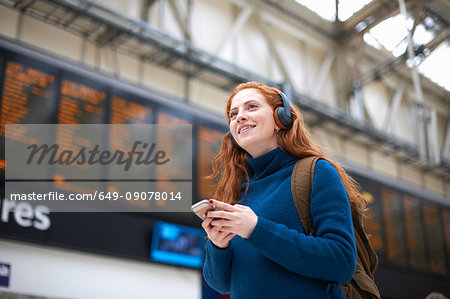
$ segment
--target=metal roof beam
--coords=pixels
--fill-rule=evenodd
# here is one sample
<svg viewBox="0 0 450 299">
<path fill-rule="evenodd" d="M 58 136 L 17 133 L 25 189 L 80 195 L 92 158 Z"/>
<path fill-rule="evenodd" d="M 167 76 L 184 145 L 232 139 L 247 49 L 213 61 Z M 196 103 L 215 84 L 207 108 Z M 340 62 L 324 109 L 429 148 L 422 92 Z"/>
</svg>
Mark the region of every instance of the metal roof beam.
<svg viewBox="0 0 450 299">
<path fill-rule="evenodd" d="M 314 97 L 316 97 L 321 89 L 326 79 L 326 78 L 330 71 L 332 65 L 335 59 L 336 54 L 335 56 L 334 52 L 329 52 L 324 59 L 315 77 L 310 83 L 313 86 L 310 86 L 310 90 L 311 90 L 310 94 Z"/>
<path fill-rule="evenodd" d="M 402 86 L 398 86 L 395 91 L 394 95 L 391 101 L 389 108 L 387 109 L 385 117 L 383 122 L 382 129 L 387 132 L 389 131 L 396 116 L 402 100 L 404 89 Z"/>
<path fill-rule="evenodd" d="M 450 8 L 450 0 L 439 0 L 444 4 L 449 8 Z"/>
<path fill-rule="evenodd" d="M 369 10 L 357 19 L 351 20 L 352 18 L 343 23 L 343 30 L 339 34 L 338 39 L 343 41 L 347 41 L 353 38 L 355 38 L 367 32 L 371 29 L 385 20 L 396 15 L 400 12 L 399 8 L 395 1 L 378 0 L 375 4 L 377 4 L 379 8 L 369 8 L 365 7 Z M 414 0 L 408 0 L 405 4 L 407 10 L 411 9 L 416 4 Z M 361 28 L 356 29 L 356 26 L 362 22 Z M 356 24 L 355 21 L 360 21 Z"/>
<path fill-rule="evenodd" d="M 280 70 L 284 77 L 285 81 L 287 81 L 291 87 L 292 85 L 293 87 L 293 82 L 290 75 L 287 70 L 285 65 L 282 59 L 269 31 L 270 29 L 268 25 L 262 19 L 259 14 L 259 11 L 255 11 L 254 14 L 255 17 L 262 33 L 269 47 L 271 53 L 274 57 Z"/>
<path fill-rule="evenodd" d="M 421 18 L 421 12 L 423 11 L 425 0 L 419 0 L 419 1 L 416 7 L 414 19 L 414 23 L 412 28 L 411 31 L 411 36 L 414 36 L 415 30 L 417 26 L 420 22 Z"/>
<path fill-rule="evenodd" d="M 213 53 L 213 55 L 218 55 L 226 44 L 235 37 L 242 27 L 247 21 L 253 12 L 254 8 L 253 5 L 247 5 L 245 6 L 244 6 L 239 15 L 235 20 L 231 27 L 228 30 L 223 36 L 221 40 L 216 47 Z"/>
<path fill-rule="evenodd" d="M 143 21 L 147 22 L 149 21 L 148 16 L 149 9 L 154 5 L 157 0 L 142 0 L 141 6 L 140 9 L 140 19 Z"/>
<path fill-rule="evenodd" d="M 179 1 L 171 0 L 167 0 L 171 8 L 177 23 L 185 39 L 189 41 L 191 40 L 191 38 L 188 27 L 186 23 L 186 19 L 182 14 L 180 6 Z"/>
<path fill-rule="evenodd" d="M 383 0 L 375 0 L 371 2 L 354 14 L 343 23 L 343 30 L 348 31 L 346 30 L 351 30 L 358 24 L 366 19 L 380 9 L 385 4 Z"/>
<path fill-rule="evenodd" d="M 434 51 L 439 45 L 448 40 L 450 40 L 450 29 L 448 28 L 446 28 L 433 38 L 432 40 L 422 47 L 421 48 L 420 50 L 428 49 L 429 53 L 427 54 L 430 55 L 432 51 Z"/>
<path fill-rule="evenodd" d="M 449 159 L 450 161 L 450 119 L 447 120 L 447 125 L 445 133 L 445 136 L 442 148 L 441 155 L 444 159 Z"/>
</svg>

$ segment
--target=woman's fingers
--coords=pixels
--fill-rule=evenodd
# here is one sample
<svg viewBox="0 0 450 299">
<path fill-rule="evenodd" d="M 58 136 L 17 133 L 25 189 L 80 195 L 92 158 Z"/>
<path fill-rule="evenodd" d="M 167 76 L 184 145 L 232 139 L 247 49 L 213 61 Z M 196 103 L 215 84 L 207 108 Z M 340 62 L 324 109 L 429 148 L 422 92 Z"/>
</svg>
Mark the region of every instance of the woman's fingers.
<svg viewBox="0 0 450 299">
<path fill-rule="evenodd" d="M 213 218 L 207 217 L 202 224 L 202 226 L 205 230 L 207 234 L 210 238 L 214 236 L 219 234 L 221 231 L 222 226 L 212 225 Z"/>
<path fill-rule="evenodd" d="M 218 208 L 221 210 L 231 212 L 235 210 L 233 205 L 228 204 L 220 201 L 218 201 L 214 199 L 210 199 L 209 202 L 209 203 Z"/>
<path fill-rule="evenodd" d="M 202 221 L 202 226 L 211 242 L 215 245 L 219 247 L 224 248 L 228 246 L 231 239 L 235 237 L 236 235 L 228 229 L 224 230 L 224 226 L 218 225 L 217 226 L 217 222 L 213 224 L 214 221 L 230 221 L 226 220 L 214 218 L 207 214 L 207 216 L 203 222 Z M 222 214 L 214 215 L 220 217 L 228 217 L 229 215 Z M 229 214 L 229 212 L 221 211 L 216 212 L 221 212 Z M 223 207 L 223 205 L 220 206 Z"/>
<path fill-rule="evenodd" d="M 215 227 L 226 227 L 233 226 L 233 223 L 229 220 L 224 220 L 221 216 L 220 218 L 216 218 L 211 221 L 211 225 Z"/>
<path fill-rule="evenodd" d="M 219 211 L 208 211 L 206 215 L 209 218 L 213 218 L 228 219 L 232 219 L 233 214 L 231 213 L 233 212 Z"/>
<path fill-rule="evenodd" d="M 237 235 L 233 233 L 227 233 L 227 234 L 223 239 L 223 241 L 227 243 L 231 241 L 231 239 L 232 239 Z"/>
<path fill-rule="evenodd" d="M 214 244 L 219 247 L 224 248 L 228 246 L 231 239 L 234 238 L 235 234 L 230 232 L 224 231 L 218 227 L 213 227 L 208 233 L 208 237 L 211 241 Z"/>
<path fill-rule="evenodd" d="M 238 204 L 232 205 L 211 199 L 209 204 L 211 204 L 220 209 L 221 210 L 211 211 L 207 212 L 207 219 L 212 219 L 205 223 L 209 226 L 206 230 L 208 235 L 212 234 L 217 235 L 220 231 L 235 234 L 247 239 L 253 231 L 257 223 L 258 218 L 251 208 Z M 225 236 L 221 235 L 222 239 Z M 208 232 L 209 228 L 210 232 Z"/>
<path fill-rule="evenodd" d="M 222 227 L 221 227 L 220 231 L 223 232 L 227 234 L 231 233 L 235 233 L 234 231 L 236 230 L 232 227 L 230 226 L 226 227 L 224 226 Z"/>
<path fill-rule="evenodd" d="M 208 211 L 206 215 L 207 215 L 207 217 L 217 218 L 226 219 L 231 219 L 233 215 L 232 213 L 236 210 L 233 205 L 232 205 L 215 200 L 211 199 L 208 201 L 217 208 L 218 208 L 218 210 Z"/>
<path fill-rule="evenodd" d="M 202 225 L 202 226 L 205 231 L 211 226 L 211 221 L 214 219 L 212 218 L 206 217 L 204 221 L 203 221 L 201 225 Z"/>
</svg>

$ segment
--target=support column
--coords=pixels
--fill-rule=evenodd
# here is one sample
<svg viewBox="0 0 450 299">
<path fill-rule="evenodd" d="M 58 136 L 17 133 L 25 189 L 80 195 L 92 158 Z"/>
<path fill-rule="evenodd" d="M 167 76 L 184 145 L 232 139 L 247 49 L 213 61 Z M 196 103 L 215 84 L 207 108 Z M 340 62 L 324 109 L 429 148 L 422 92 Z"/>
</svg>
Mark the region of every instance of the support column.
<svg viewBox="0 0 450 299">
<path fill-rule="evenodd" d="M 416 95 L 417 104 L 416 111 L 416 118 L 417 140 L 418 148 L 420 159 L 424 164 L 430 161 L 429 152 L 429 147 L 427 135 L 427 114 L 425 105 L 421 86 L 418 72 L 414 61 L 415 55 L 413 47 L 413 42 L 411 33 L 407 27 L 407 36 L 408 44 L 407 51 L 411 70 L 414 87 Z M 404 18 L 406 28 L 407 13 L 404 0 L 398 0 L 400 11 Z"/>
</svg>

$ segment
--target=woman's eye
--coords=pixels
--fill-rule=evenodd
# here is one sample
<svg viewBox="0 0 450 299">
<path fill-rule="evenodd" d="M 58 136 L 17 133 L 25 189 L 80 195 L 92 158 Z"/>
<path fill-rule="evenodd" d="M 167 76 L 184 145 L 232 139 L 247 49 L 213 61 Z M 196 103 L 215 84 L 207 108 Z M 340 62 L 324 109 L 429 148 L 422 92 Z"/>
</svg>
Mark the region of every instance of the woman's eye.
<svg viewBox="0 0 450 299">
<path fill-rule="evenodd" d="M 255 104 L 250 104 L 249 107 L 249 109 L 252 109 L 257 108 L 257 105 Z"/>
<path fill-rule="evenodd" d="M 230 114 L 230 118 L 232 118 L 236 117 L 237 113 L 238 112 L 231 112 Z"/>
</svg>

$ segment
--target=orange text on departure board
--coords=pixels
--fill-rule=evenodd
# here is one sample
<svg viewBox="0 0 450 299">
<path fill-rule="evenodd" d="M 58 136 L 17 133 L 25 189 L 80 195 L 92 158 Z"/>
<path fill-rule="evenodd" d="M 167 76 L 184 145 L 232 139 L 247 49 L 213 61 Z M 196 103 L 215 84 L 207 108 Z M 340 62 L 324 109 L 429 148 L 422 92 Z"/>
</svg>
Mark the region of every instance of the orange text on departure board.
<svg viewBox="0 0 450 299">
<path fill-rule="evenodd" d="M 72 81 L 63 80 L 60 90 L 61 94 L 67 96 L 74 98 L 80 99 L 84 101 L 88 102 L 94 105 L 97 105 L 106 98 L 106 93 L 103 91 L 98 91 L 82 84 L 77 83 Z"/>
<path fill-rule="evenodd" d="M 8 61 L 6 65 L 2 97 L 1 124 L 0 135 L 4 137 L 4 124 L 18 124 L 23 123 L 29 113 L 29 107 L 30 95 L 38 96 L 34 100 L 46 99 L 50 98 L 49 85 L 53 83 L 55 79 L 54 75 L 48 74 L 31 67 L 26 67 L 20 63 L 12 61 Z"/>
<path fill-rule="evenodd" d="M 5 73 L 7 77 L 13 77 L 15 81 L 19 81 L 28 85 L 37 85 L 43 88 L 47 87 L 50 84 L 54 82 L 54 75 L 44 73 L 29 66 L 24 72 L 24 65 L 13 61 L 9 61 L 6 68 Z"/>
</svg>

